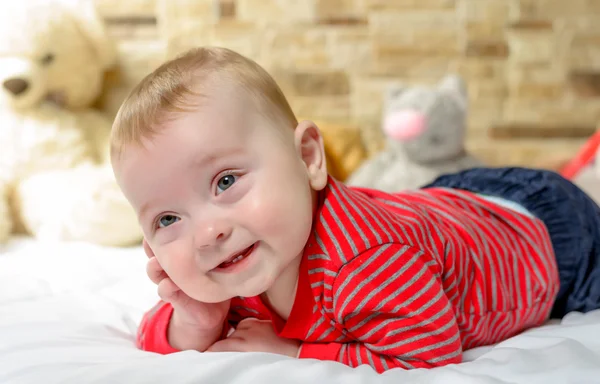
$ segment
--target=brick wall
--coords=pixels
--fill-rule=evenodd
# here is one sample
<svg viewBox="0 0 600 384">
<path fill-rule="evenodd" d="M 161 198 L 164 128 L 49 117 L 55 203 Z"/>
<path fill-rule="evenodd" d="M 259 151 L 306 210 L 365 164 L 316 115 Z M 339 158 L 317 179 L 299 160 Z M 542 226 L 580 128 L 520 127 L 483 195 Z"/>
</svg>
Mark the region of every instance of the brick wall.
<svg viewBox="0 0 600 384">
<path fill-rule="evenodd" d="M 299 116 L 352 124 L 361 128 L 370 151 L 376 151 L 382 145 L 379 129 L 383 88 L 391 82 L 432 84 L 448 72 L 461 73 L 468 82 L 471 102 L 468 143 L 470 149 L 492 164 L 544 165 L 571 155 L 594 130 L 600 121 L 600 0 L 235 0 L 95 0 L 121 50 L 121 68 L 109 80 L 113 86 L 103 99 L 104 106 L 113 112 L 130 86 L 163 60 L 193 46 L 206 44 L 227 46 L 253 58 L 273 74 L 289 97 L 293 107 Z"/>
</svg>

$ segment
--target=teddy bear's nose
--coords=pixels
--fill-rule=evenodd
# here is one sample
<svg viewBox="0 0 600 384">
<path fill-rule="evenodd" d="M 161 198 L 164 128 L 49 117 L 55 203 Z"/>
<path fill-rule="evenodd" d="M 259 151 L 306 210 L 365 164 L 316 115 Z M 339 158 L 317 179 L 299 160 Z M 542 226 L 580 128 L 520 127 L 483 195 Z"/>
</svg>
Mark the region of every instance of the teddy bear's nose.
<svg viewBox="0 0 600 384">
<path fill-rule="evenodd" d="M 3 84 L 4 88 L 5 88 L 10 92 L 15 95 L 15 96 L 20 94 L 27 90 L 28 86 L 29 86 L 27 81 L 23 79 L 19 78 L 12 78 L 4 81 Z"/>
</svg>

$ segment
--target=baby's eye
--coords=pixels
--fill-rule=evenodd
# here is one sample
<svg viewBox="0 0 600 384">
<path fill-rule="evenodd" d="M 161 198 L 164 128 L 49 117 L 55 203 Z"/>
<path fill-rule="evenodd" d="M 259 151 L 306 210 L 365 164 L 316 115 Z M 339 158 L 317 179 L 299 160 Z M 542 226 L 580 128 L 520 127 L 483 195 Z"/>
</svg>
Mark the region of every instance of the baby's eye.
<svg viewBox="0 0 600 384">
<path fill-rule="evenodd" d="M 237 177 L 233 175 L 225 175 L 219 179 L 217 185 L 218 193 L 220 193 L 227 189 L 232 185 L 234 184 L 237 179 Z"/>
<path fill-rule="evenodd" d="M 163 228 L 168 226 L 180 220 L 180 218 L 176 216 L 172 215 L 164 215 L 159 219 L 158 224 L 159 228 Z"/>
</svg>

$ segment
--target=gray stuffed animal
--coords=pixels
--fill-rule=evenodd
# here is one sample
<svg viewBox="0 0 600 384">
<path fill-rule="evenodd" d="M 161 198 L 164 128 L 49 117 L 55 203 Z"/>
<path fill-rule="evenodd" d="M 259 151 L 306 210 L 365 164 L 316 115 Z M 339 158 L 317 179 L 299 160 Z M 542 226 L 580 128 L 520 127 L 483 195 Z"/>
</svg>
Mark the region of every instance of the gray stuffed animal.
<svg viewBox="0 0 600 384">
<path fill-rule="evenodd" d="M 448 75 L 435 87 L 426 87 L 422 86 L 406 88 L 399 86 L 392 87 L 386 96 L 383 130 L 386 135 L 386 147 L 372 158 L 365 161 L 346 181 L 348 185 L 372 188 L 392 192 L 417 188 L 431 181 L 439 175 L 483 165 L 479 161 L 467 153 L 464 146 L 468 98 L 464 82 L 458 76 Z"/>
</svg>

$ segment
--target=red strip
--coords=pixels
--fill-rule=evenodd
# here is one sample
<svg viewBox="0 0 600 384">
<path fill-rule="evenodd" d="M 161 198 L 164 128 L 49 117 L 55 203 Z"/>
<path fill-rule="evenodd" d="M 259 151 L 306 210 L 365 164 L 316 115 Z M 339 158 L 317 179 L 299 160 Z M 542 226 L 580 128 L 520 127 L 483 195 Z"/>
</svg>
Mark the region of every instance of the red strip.
<svg viewBox="0 0 600 384">
<path fill-rule="evenodd" d="M 592 136 L 583 146 L 572 160 L 565 165 L 559 172 L 561 175 L 567 179 L 573 179 L 579 172 L 593 161 L 600 146 L 600 130 Z"/>
</svg>

